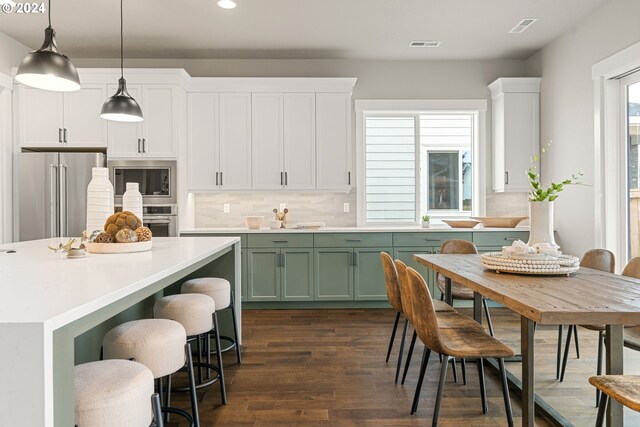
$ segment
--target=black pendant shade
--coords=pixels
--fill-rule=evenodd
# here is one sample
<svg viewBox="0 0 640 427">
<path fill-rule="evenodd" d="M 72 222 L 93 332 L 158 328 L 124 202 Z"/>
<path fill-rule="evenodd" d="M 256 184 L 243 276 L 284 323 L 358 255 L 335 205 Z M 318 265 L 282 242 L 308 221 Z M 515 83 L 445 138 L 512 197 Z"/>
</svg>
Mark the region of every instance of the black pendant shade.
<svg viewBox="0 0 640 427">
<path fill-rule="evenodd" d="M 30 52 L 22 61 L 19 66 L 15 79 L 22 84 L 40 89 L 66 92 L 79 90 L 81 87 L 79 77 L 76 69 L 67 56 L 63 54 L 58 50 L 55 39 L 55 30 L 51 27 L 49 18 L 49 25 L 45 30 L 45 37 L 44 42 L 40 49 Z"/>
<path fill-rule="evenodd" d="M 125 122 L 139 122 L 144 120 L 142 111 L 140 106 L 137 102 L 128 92 L 126 86 L 126 81 L 123 74 L 123 62 L 124 58 L 123 45 L 123 1 L 121 0 L 120 11 L 121 30 L 120 34 L 121 48 L 121 76 L 118 82 L 118 89 L 116 93 L 105 101 L 102 107 L 100 117 L 107 120 Z"/>
<path fill-rule="evenodd" d="M 126 80 L 120 77 L 117 92 L 105 101 L 102 107 L 100 116 L 105 119 L 114 121 L 133 122 L 138 122 L 143 121 L 143 116 L 141 108 L 134 98 L 128 93 L 126 86 Z"/>
</svg>

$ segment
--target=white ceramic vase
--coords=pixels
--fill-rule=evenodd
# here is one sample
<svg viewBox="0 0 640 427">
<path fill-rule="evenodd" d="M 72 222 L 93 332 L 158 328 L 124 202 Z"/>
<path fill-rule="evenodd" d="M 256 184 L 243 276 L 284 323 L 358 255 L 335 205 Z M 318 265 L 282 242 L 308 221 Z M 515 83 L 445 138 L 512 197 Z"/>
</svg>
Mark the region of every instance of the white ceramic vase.
<svg viewBox="0 0 640 427">
<path fill-rule="evenodd" d="M 123 196 L 122 201 L 123 205 L 122 207 L 123 211 L 127 211 L 131 212 L 135 215 L 143 222 L 142 194 L 139 191 L 139 183 L 126 183 L 126 190 Z"/>
<path fill-rule="evenodd" d="M 530 201 L 529 204 L 530 228 L 530 235 L 528 245 L 532 245 L 538 243 L 548 243 L 557 247 L 554 237 L 554 226 L 553 222 L 554 202 L 544 201 Z"/>
<path fill-rule="evenodd" d="M 90 232 L 97 230 L 103 230 L 105 223 L 109 216 L 114 213 L 114 190 L 108 176 L 108 169 L 101 167 L 94 167 L 92 170 L 92 179 L 89 184 L 87 190 L 87 217 L 86 230 Z"/>
</svg>

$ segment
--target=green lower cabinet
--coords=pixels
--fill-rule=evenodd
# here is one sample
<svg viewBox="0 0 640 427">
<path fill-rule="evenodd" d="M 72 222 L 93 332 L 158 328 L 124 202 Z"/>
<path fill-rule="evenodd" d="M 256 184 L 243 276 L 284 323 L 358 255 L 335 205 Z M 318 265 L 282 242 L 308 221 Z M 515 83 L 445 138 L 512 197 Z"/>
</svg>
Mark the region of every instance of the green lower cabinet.
<svg viewBox="0 0 640 427">
<path fill-rule="evenodd" d="M 281 301 L 281 286 L 280 249 L 248 249 L 247 271 L 248 289 L 247 301 Z"/>
<path fill-rule="evenodd" d="M 354 282 L 355 300 L 387 300 L 386 287 L 380 254 L 382 252 L 392 253 L 392 248 L 354 248 L 353 252 L 354 254 Z"/>
<path fill-rule="evenodd" d="M 353 266 L 353 248 L 323 248 L 314 250 L 314 278 L 315 300 L 353 300 L 353 283 L 354 279 Z"/>
<path fill-rule="evenodd" d="M 394 252 L 394 258 L 402 261 L 409 267 L 413 268 L 420 273 L 428 284 L 432 296 L 439 297 L 439 292 L 434 292 L 438 289 L 435 286 L 435 276 L 432 270 L 420 264 L 413 259 L 414 254 L 434 254 L 434 247 L 424 247 L 402 248 L 396 248 Z"/>
<path fill-rule="evenodd" d="M 281 293 L 283 301 L 311 301 L 314 299 L 313 290 L 313 249 L 301 249 L 283 248 L 281 251 L 281 266 L 282 270 L 281 277 Z"/>
<path fill-rule="evenodd" d="M 244 248 L 241 251 L 241 301 L 247 301 L 248 292 L 247 279 L 248 265 L 247 256 L 247 252 Z"/>
</svg>

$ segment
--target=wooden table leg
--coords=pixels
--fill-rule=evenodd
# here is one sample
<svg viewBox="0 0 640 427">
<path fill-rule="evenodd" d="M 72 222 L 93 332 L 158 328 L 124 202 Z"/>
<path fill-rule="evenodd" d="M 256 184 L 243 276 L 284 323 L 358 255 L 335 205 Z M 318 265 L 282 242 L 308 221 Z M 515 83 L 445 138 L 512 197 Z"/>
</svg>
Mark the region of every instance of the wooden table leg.
<svg viewBox="0 0 640 427">
<path fill-rule="evenodd" d="M 449 277 L 445 277 L 445 302 L 450 305 L 453 306 L 452 287 L 452 281 Z"/>
<path fill-rule="evenodd" d="M 535 418 L 535 371 L 534 367 L 535 363 L 534 355 L 534 322 L 526 317 L 521 316 L 521 342 L 522 364 L 522 427 L 533 427 Z"/>
<path fill-rule="evenodd" d="M 623 374 L 623 339 L 624 330 L 622 325 L 606 325 L 606 374 Z M 611 427 L 624 426 L 623 411 L 622 405 L 614 400 L 610 398 L 606 417 L 607 421 L 607 426 Z"/>
</svg>

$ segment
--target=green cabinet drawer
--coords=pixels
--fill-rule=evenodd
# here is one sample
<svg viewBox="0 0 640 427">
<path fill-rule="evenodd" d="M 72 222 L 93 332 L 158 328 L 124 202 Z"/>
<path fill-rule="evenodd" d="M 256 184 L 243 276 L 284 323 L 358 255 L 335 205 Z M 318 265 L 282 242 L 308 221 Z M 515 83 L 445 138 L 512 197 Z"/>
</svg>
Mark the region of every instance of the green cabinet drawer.
<svg viewBox="0 0 640 427">
<path fill-rule="evenodd" d="M 357 247 L 388 247 L 392 246 L 392 233 L 316 233 L 314 239 L 314 246 L 317 247 L 337 248 L 348 247 L 352 248 Z"/>
<path fill-rule="evenodd" d="M 514 240 L 521 240 L 527 243 L 529 236 L 529 231 L 513 231 L 501 232 L 486 231 L 482 232 L 473 232 L 473 243 L 477 246 L 493 246 L 493 247 L 510 246 Z"/>
<path fill-rule="evenodd" d="M 456 239 L 472 241 L 473 234 L 470 232 L 402 232 L 393 234 L 393 245 L 396 247 L 419 247 L 423 246 L 438 247 L 442 245 L 445 241 Z"/>
<path fill-rule="evenodd" d="M 247 245 L 247 234 L 231 233 L 217 233 L 213 232 L 209 233 L 193 233 L 185 232 L 180 234 L 181 237 L 240 237 L 241 241 L 241 247 L 246 249 Z"/>
<path fill-rule="evenodd" d="M 252 234 L 248 235 L 248 248 L 276 248 L 287 247 L 306 248 L 304 247 L 313 248 L 313 234 L 301 233 L 297 234 L 293 233 L 267 233 L 263 234 Z"/>
<path fill-rule="evenodd" d="M 392 253 L 391 247 L 385 248 L 362 248 L 353 250 L 354 284 L 355 300 L 387 300 L 386 287 L 386 283 L 380 255 L 380 252 Z"/>
</svg>

